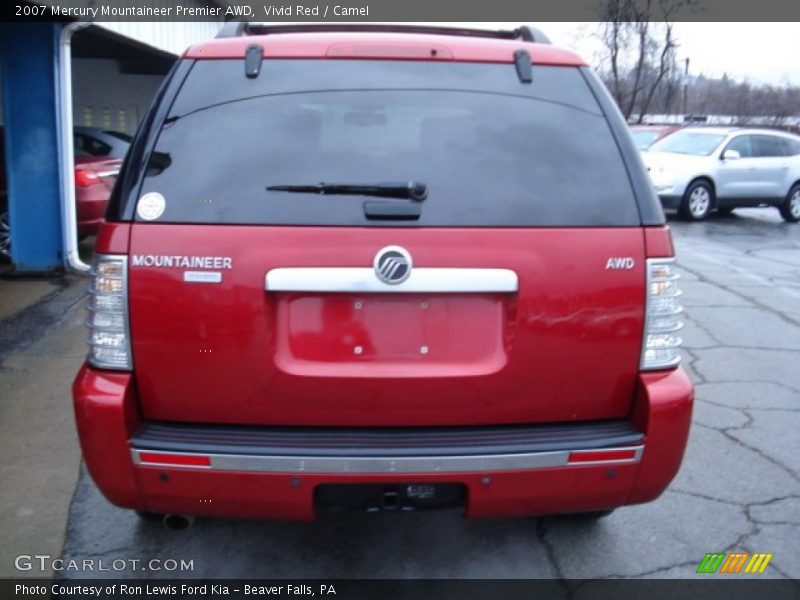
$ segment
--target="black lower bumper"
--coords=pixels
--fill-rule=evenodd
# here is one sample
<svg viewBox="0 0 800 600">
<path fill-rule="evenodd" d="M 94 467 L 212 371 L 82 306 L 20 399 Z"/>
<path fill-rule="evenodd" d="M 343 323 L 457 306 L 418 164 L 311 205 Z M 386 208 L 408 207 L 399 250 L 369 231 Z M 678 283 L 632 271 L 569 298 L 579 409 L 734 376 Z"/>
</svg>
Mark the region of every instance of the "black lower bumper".
<svg viewBox="0 0 800 600">
<path fill-rule="evenodd" d="M 404 427 L 388 428 L 277 427 L 220 425 L 155 422 L 145 422 L 131 439 L 131 449 L 143 451 L 196 453 L 220 455 L 335 457 L 405 457 L 494 455 L 583 450 L 640 444 L 645 435 L 626 419 L 568 424 L 514 425 L 478 427 Z"/>
</svg>

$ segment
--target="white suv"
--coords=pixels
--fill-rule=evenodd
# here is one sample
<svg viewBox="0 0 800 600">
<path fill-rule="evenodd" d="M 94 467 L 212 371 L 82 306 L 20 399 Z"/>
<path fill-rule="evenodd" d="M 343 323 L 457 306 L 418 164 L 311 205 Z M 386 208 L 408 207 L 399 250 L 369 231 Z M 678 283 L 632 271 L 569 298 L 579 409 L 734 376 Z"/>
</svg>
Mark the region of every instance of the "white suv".
<svg viewBox="0 0 800 600">
<path fill-rule="evenodd" d="M 726 213 L 737 207 L 776 206 L 786 221 L 795 222 L 800 221 L 800 137 L 771 130 L 696 127 L 681 129 L 656 143 L 641 155 L 664 208 L 677 209 L 682 217 L 691 220 L 704 220 L 713 209 Z"/>
</svg>

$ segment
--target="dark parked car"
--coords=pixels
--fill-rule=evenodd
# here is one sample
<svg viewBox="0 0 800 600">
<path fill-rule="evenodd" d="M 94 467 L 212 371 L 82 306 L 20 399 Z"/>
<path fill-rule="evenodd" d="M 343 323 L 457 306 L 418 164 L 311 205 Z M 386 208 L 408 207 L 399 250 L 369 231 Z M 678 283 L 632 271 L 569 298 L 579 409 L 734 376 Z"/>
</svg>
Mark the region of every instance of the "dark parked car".
<svg viewBox="0 0 800 600">
<path fill-rule="evenodd" d="M 230 23 L 234 35 L 191 47 L 179 61 L 139 129 L 97 240 L 90 304 L 89 355 L 73 386 L 77 427 L 88 471 L 110 502 L 177 525 L 195 515 L 308 520 L 326 506 L 398 511 L 460 506 L 468 517 L 579 512 L 598 517 L 617 507 L 652 500 L 664 491 L 681 464 L 690 422 L 694 389 L 679 363 L 681 310 L 670 230 L 625 124 L 598 76 L 574 53 L 553 47 L 528 28 L 499 32 L 404 26 L 271 26 Z"/>
<path fill-rule="evenodd" d="M 75 166 L 74 173 L 78 234 L 80 238 L 95 234 L 102 219 L 121 164 L 129 145 L 130 137 L 123 133 L 84 127 L 76 127 L 74 137 Z M 5 259 L 10 258 L 11 236 L 8 205 L 4 137 L 4 129 L 0 126 L 0 258 Z"/>
<path fill-rule="evenodd" d="M 121 166 L 122 158 L 107 158 L 88 156 L 76 156 L 74 172 L 78 236 L 82 238 L 96 234 L 105 213 L 109 198 Z"/>
</svg>

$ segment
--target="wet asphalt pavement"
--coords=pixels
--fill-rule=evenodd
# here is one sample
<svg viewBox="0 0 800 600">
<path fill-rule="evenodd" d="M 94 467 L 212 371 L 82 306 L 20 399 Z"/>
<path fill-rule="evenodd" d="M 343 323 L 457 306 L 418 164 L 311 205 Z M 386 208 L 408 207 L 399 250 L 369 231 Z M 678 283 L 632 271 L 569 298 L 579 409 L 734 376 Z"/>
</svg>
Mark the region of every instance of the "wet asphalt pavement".
<svg viewBox="0 0 800 600">
<path fill-rule="evenodd" d="M 694 225 L 670 219 L 677 246 L 687 318 L 684 364 L 697 386 L 694 422 L 682 470 L 665 494 L 653 503 L 623 508 L 595 523 L 559 518 L 466 521 L 455 511 L 420 513 L 348 514 L 324 517 L 310 524 L 199 519 L 188 531 L 170 531 L 108 504 L 83 472 L 71 508 L 63 558 L 103 560 L 165 558 L 193 560 L 194 570 L 183 575 L 194 577 L 301 578 L 382 577 L 421 578 L 523 578 L 695 578 L 695 568 L 706 552 L 740 550 L 775 554 L 764 576 L 800 578 L 800 225 L 784 224 L 774 209 L 749 209 Z M 165 573 L 121 571 L 116 576 L 157 577 Z M 68 578 L 86 574 L 64 573 Z"/>
</svg>

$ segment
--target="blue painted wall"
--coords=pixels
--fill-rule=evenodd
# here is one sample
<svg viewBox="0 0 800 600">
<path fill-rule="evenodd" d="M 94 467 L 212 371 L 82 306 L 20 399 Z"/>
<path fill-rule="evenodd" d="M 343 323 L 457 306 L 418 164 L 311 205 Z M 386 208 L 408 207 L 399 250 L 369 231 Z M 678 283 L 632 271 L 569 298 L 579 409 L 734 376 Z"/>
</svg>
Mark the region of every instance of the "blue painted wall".
<svg viewBox="0 0 800 600">
<path fill-rule="evenodd" d="M 7 162 L 6 166 L 12 239 L 12 259 L 18 271 L 49 271 L 62 269 L 64 265 L 61 220 L 61 192 L 58 132 L 59 107 L 57 82 L 59 36 L 63 25 L 59 23 L 0 23 L 0 73 L 2 77 L 3 113 Z"/>
</svg>

